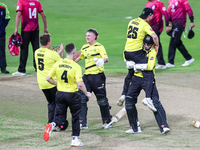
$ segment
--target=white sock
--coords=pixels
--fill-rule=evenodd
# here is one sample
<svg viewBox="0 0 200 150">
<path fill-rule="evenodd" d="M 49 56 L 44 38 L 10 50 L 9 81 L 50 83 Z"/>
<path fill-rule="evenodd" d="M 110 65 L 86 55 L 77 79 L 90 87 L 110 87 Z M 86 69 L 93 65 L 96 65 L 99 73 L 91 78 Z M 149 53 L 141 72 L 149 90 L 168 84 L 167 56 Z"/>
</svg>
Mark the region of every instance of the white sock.
<svg viewBox="0 0 200 150">
<path fill-rule="evenodd" d="M 57 125 L 56 124 L 55 122 L 50 123 L 52 124 L 53 128 Z"/>
<path fill-rule="evenodd" d="M 73 140 L 78 140 L 78 136 L 73 136 Z"/>
</svg>

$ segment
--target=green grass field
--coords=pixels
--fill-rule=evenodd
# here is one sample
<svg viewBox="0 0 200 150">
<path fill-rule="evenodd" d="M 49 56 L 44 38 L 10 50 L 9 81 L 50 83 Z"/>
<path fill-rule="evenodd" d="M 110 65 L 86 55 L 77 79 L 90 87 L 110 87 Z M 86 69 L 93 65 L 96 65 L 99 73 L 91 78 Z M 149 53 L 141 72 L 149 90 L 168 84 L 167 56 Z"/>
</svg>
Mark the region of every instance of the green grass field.
<svg viewBox="0 0 200 150">
<path fill-rule="evenodd" d="M 94 0 L 92 2 L 89 0 L 81 1 L 77 0 L 64 2 L 60 0 L 55 1 L 51 0 L 41 0 L 42 5 L 45 13 L 47 17 L 48 29 L 51 34 L 52 38 L 52 46 L 60 45 L 61 41 L 66 44 L 70 42 L 74 42 L 78 51 L 86 42 L 85 37 L 85 33 L 87 29 L 92 28 L 96 28 L 100 34 L 98 41 L 105 46 L 109 57 L 109 63 L 105 65 L 106 73 L 113 72 L 121 73 L 122 72 L 127 72 L 123 59 L 122 55 L 124 48 L 126 40 L 126 32 L 128 23 L 130 20 L 126 19 L 127 16 L 131 16 L 134 18 L 139 16 L 147 1 L 136 1 L 126 0 L 122 1 L 118 0 L 113 0 L 109 1 L 103 0 L 100 1 Z M 176 68 L 164 70 L 170 72 L 186 72 L 200 71 L 198 67 L 200 55 L 198 51 L 198 40 L 200 33 L 200 22 L 197 18 L 199 1 L 197 0 L 190 0 L 190 3 L 193 9 L 195 18 L 195 23 L 196 25 L 194 29 L 195 33 L 195 37 L 191 40 L 182 38 L 183 42 L 190 53 L 195 59 L 195 63 L 192 63 L 190 67 L 182 67 L 181 65 L 185 60 L 182 56 L 179 51 L 177 51 L 175 61 Z M 3 3 L 7 4 L 11 15 L 11 19 L 6 29 L 7 33 L 7 39 L 11 36 L 15 29 L 15 25 L 16 5 L 17 1 L 8 1 L 2 0 Z M 18 67 L 19 61 L 19 56 L 12 57 L 7 48 L 6 50 L 7 54 L 7 59 L 8 69 L 11 73 L 16 71 Z M 161 40 L 163 48 L 165 61 L 167 62 L 168 49 L 169 41 L 169 36 L 165 32 L 165 28 L 164 31 L 161 35 Z M 33 55 L 31 46 L 30 46 L 28 62 L 27 63 L 27 74 L 35 73 L 32 65 L 33 59 Z M 40 16 L 40 36 L 43 32 L 43 24 Z M 168 2 L 167 0 L 163 0 L 163 3 L 167 6 Z M 188 30 L 189 24 L 189 20 L 186 27 Z M 79 63 L 83 66 L 84 60 Z M 163 71 L 157 70 L 158 73 Z M 8 43 L 7 41 L 6 47 Z"/>
<path fill-rule="evenodd" d="M 100 0 L 87 0 L 83 1 L 79 0 L 66 1 L 56 0 L 40 0 L 45 13 L 47 17 L 48 29 L 52 38 L 52 46 L 56 46 L 62 43 L 66 43 L 74 42 L 78 51 L 86 42 L 85 37 L 86 30 L 90 28 L 96 28 L 100 34 L 98 41 L 105 46 L 109 57 L 109 63 L 105 64 L 105 70 L 106 74 L 116 76 L 124 76 L 127 72 L 122 56 L 126 40 L 126 33 L 128 22 L 131 20 L 126 19 L 127 16 L 138 17 L 145 6 L 147 0 L 138 1 L 128 0 Z M 69 149 L 71 140 L 71 123 L 67 132 L 55 133 L 50 143 L 43 142 L 42 133 L 46 125 L 47 113 L 47 104 L 44 95 L 38 87 L 36 80 L 27 81 L 23 83 L 22 78 L 14 77 L 6 78 L 0 73 L 0 83 L 2 84 L 0 92 L 0 149 Z M 140 117 L 143 119 L 142 126 L 144 130 L 143 134 L 139 135 L 128 135 L 123 132 L 127 129 L 128 121 L 126 117 L 122 118 L 112 129 L 106 131 L 99 128 L 101 120 L 99 112 L 95 113 L 98 106 L 93 100 L 90 100 L 89 121 L 88 121 L 91 126 L 88 131 L 81 131 L 81 139 L 83 139 L 86 145 L 85 149 L 131 149 L 131 142 L 135 144 L 137 149 L 147 149 L 151 150 L 158 149 L 199 149 L 198 145 L 199 139 L 198 129 L 193 129 L 188 124 L 192 122 L 191 118 L 195 119 L 196 115 L 189 118 L 184 116 L 187 112 L 183 112 L 180 116 L 173 111 L 167 114 L 173 131 L 171 136 L 164 136 L 159 133 L 155 120 L 152 121 L 152 117 L 148 110 L 145 110 L 145 107 L 139 105 L 139 111 L 144 112 Z M 163 70 L 157 70 L 156 73 L 161 79 L 165 76 L 175 76 L 178 82 L 179 75 L 188 81 L 183 89 L 175 84 L 178 88 L 173 92 L 179 92 L 189 85 L 192 87 L 186 77 L 190 77 L 195 74 L 199 74 L 200 54 L 198 50 L 200 33 L 200 21 L 198 17 L 200 2 L 199 0 L 189 0 L 194 12 L 195 24 L 195 36 L 192 40 L 181 37 L 184 43 L 189 52 L 196 60 L 188 67 L 182 67 L 181 65 L 185 60 L 178 50 L 175 59 L 175 68 L 170 68 Z M 15 27 L 15 20 L 17 0 L 2 0 L 8 7 L 11 15 L 11 19 L 6 29 L 7 35 L 7 40 L 13 34 Z M 7 48 L 8 43 L 7 41 L 6 48 L 7 68 L 10 72 L 9 76 L 18 69 L 19 61 L 19 56 L 11 56 Z M 169 37 L 164 30 L 161 36 L 161 41 L 163 48 L 165 61 L 167 61 Z M 33 55 L 31 46 L 30 44 L 29 57 L 27 63 L 27 74 L 31 76 L 31 74 L 36 74 L 32 64 L 33 60 Z M 120 109 L 116 104 L 117 99 L 113 99 L 111 95 L 112 114 L 114 114 Z M 179 106 L 178 102 L 171 103 L 171 105 L 163 101 L 167 111 L 170 107 L 184 108 Z M 164 85 L 169 86 L 172 81 L 166 78 L 165 80 L 157 80 L 157 82 L 163 82 Z M 109 80 L 108 89 L 111 84 L 114 92 L 117 81 L 113 83 Z M 40 16 L 40 36 L 43 32 L 43 24 Z M 166 7 L 169 0 L 162 0 Z M 80 61 L 81 66 L 84 67 L 84 61 Z M 119 93 L 114 93 L 113 96 L 118 97 Z M 189 26 L 189 19 L 186 26 L 187 30 Z M 28 75 L 23 79 L 30 80 Z M 16 84 L 17 80 L 22 83 L 20 85 Z M 175 101 L 174 97 L 168 100 Z M 197 102 L 194 107 L 199 107 Z M 195 78 L 198 84 L 199 78 Z M 193 92 L 188 93 L 193 96 Z M 187 114 L 192 114 L 194 110 Z M 6 83 L 4 87 L 4 79 Z M 10 83 L 6 82 L 10 79 Z M 162 98 L 166 98 L 161 94 Z M 124 142 L 128 145 L 123 145 Z M 192 96 L 191 101 L 194 99 Z"/>
</svg>

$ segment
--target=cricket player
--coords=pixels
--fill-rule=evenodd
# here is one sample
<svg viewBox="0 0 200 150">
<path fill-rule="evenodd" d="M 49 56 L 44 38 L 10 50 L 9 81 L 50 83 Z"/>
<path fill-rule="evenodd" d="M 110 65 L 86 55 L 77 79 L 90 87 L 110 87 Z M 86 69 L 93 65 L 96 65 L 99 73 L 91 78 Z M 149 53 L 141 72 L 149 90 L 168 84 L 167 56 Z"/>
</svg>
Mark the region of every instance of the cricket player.
<svg viewBox="0 0 200 150">
<path fill-rule="evenodd" d="M 160 36 L 163 30 L 163 15 L 165 19 L 166 31 L 167 32 L 171 31 L 170 30 L 169 23 L 169 18 L 167 10 L 163 3 L 159 0 L 148 0 L 146 7 L 148 7 L 152 9 L 154 13 L 153 12 L 153 16 L 149 23 L 149 24 L 157 35 L 159 39 L 159 48 L 158 52 L 157 57 L 158 62 L 155 68 L 156 69 L 166 69 L 165 62 L 163 57 L 163 53 L 162 46 L 160 40 Z"/>
<path fill-rule="evenodd" d="M 130 129 L 125 132 L 128 133 L 141 133 L 140 125 L 139 127 L 138 125 L 138 115 L 137 110 L 135 105 L 137 102 L 137 98 L 139 95 L 141 90 L 144 89 L 145 89 L 146 85 L 144 84 L 146 83 L 143 77 L 143 75 L 140 69 L 142 69 L 140 67 L 136 66 L 135 68 L 138 70 L 135 70 L 130 86 L 128 88 L 127 97 L 126 95 L 125 102 L 125 106 L 127 113 L 130 126 Z M 155 112 L 153 112 L 156 120 L 160 129 L 161 133 L 165 134 L 169 132 L 170 130 L 168 124 L 166 120 L 166 116 L 164 108 L 162 106 L 161 102 L 159 101 L 159 97 L 155 82 L 155 77 L 154 79 L 153 88 L 151 98 L 155 107 L 158 110 Z M 151 36 L 147 35 L 144 39 L 143 48 L 145 51 L 147 55 L 148 59 L 147 70 L 153 70 L 154 74 L 155 72 L 156 56 L 156 52 L 154 44 L 154 42 Z M 144 104 L 147 105 L 147 104 L 148 103 Z"/>
<path fill-rule="evenodd" d="M 81 49 L 81 55 L 74 61 L 77 62 L 85 58 L 85 72 L 83 76 L 83 81 L 85 84 L 88 92 L 94 92 L 95 96 L 96 96 L 97 102 L 100 108 L 101 115 L 103 124 L 102 127 L 103 129 L 111 120 L 111 119 L 108 100 L 106 96 L 106 87 L 105 89 L 106 83 L 106 78 L 104 72 L 104 63 L 107 63 L 109 60 L 105 49 L 104 46 L 97 42 L 96 41 L 98 37 L 98 33 L 97 30 L 93 29 L 89 29 L 86 33 L 86 38 L 87 44 L 83 45 Z M 81 94 L 81 110 L 80 117 L 81 129 L 86 129 L 88 128 L 87 123 L 87 112 L 88 108 L 87 105 L 88 99 L 83 93 L 79 93 Z"/>
<path fill-rule="evenodd" d="M 35 50 L 39 48 L 39 27 L 38 14 L 40 14 L 42 18 L 44 26 L 44 33 L 48 33 L 46 16 L 40 3 L 39 0 L 18 0 L 17 4 L 16 13 L 17 11 L 16 18 L 16 26 L 14 31 L 14 35 L 16 35 L 17 34 L 20 21 L 21 19 L 21 34 L 23 41 L 23 43 L 20 48 L 20 63 L 17 71 L 11 74 L 14 76 L 25 76 L 26 74 L 26 65 L 28 57 L 28 51 L 29 43 L 31 43 L 33 50 L 33 55 L 35 51 Z M 35 70 L 36 71 L 37 71 L 35 61 L 35 59 L 33 59 L 33 63 Z"/>
<path fill-rule="evenodd" d="M 52 122 L 47 124 L 46 129 L 46 130 L 43 135 L 44 141 L 48 141 L 50 137 L 50 135 L 52 131 L 56 125 L 60 125 L 62 122 L 62 117 L 66 111 L 69 106 L 72 117 L 72 134 L 73 138 L 71 144 L 72 147 L 79 147 L 84 145 L 79 141 L 78 137 L 80 134 L 79 114 L 81 110 L 81 98 L 77 91 L 78 91 L 77 86 L 78 84 L 78 88 L 89 98 L 91 97 L 91 93 L 87 92 L 86 88 L 82 80 L 82 71 L 80 65 L 79 65 L 73 61 L 73 55 L 75 54 L 76 50 L 76 49 L 73 43 L 70 43 L 65 46 L 65 51 L 67 55 L 65 59 L 62 59 L 54 64 L 46 79 L 50 84 L 52 84 L 57 87 L 58 90 L 56 94 L 56 109 L 55 116 Z M 55 75 L 57 79 L 57 81 L 56 82 L 53 78 Z"/>
<path fill-rule="evenodd" d="M 8 74 L 9 72 L 10 71 L 6 70 L 7 65 L 6 58 L 5 46 L 6 44 L 6 27 L 8 24 L 10 20 L 10 15 L 7 5 L 4 5 L 6 4 L 0 2 L 0 13 L 1 11 L 0 20 L 0 65 L 1 73 L 3 73 Z"/>
<path fill-rule="evenodd" d="M 168 9 L 169 17 L 172 25 L 172 29 L 171 32 L 167 33 L 171 36 L 170 42 L 168 56 L 168 63 L 165 65 L 168 67 L 175 67 L 174 63 L 176 48 L 178 48 L 178 49 L 186 60 L 184 64 L 181 65 L 183 66 L 187 66 L 195 60 L 188 52 L 183 43 L 181 39 L 181 36 L 185 28 L 186 24 L 186 14 L 188 14 L 190 21 L 190 27 L 192 28 L 195 26 L 193 12 L 188 1 L 189 0 L 169 0 L 169 4 Z"/>
<path fill-rule="evenodd" d="M 40 37 L 41 48 L 37 49 L 35 52 L 35 59 L 37 70 L 37 81 L 40 89 L 41 89 L 45 96 L 47 100 L 48 104 L 48 123 L 52 122 L 54 117 L 54 113 L 56 105 L 55 102 L 55 96 L 57 89 L 55 85 L 53 85 L 46 81 L 46 77 L 53 66 L 53 64 L 60 60 L 61 58 L 59 54 L 63 51 L 63 44 L 60 45 L 60 50 L 57 52 L 50 50 L 51 44 L 51 38 L 49 33 L 44 33 L 46 34 L 42 34 Z"/>
<path fill-rule="evenodd" d="M 150 8 L 144 8 L 141 15 L 137 18 L 134 19 L 129 22 L 127 32 L 127 39 L 125 47 L 124 54 L 126 61 L 132 61 L 136 63 L 137 64 L 139 64 L 144 67 L 142 70 L 146 70 L 147 64 L 148 59 L 147 59 L 145 51 L 143 51 L 142 46 L 144 37 L 148 34 L 152 37 L 155 44 L 155 48 L 158 53 L 159 44 L 159 40 L 158 37 L 154 31 L 152 29 L 148 23 L 152 19 L 153 15 L 153 10 Z M 156 110 L 154 106 L 153 105 L 151 98 L 151 91 L 152 93 L 154 75 L 153 72 L 148 70 L 149 71 L 142 71 L 144 79 L 146 82 L 146 86 L 145 90 L 146 98 L 143 100 L 148 102 L 148 107 L 152 109 L 151 110 L 156 112 Z"/>
</svg>

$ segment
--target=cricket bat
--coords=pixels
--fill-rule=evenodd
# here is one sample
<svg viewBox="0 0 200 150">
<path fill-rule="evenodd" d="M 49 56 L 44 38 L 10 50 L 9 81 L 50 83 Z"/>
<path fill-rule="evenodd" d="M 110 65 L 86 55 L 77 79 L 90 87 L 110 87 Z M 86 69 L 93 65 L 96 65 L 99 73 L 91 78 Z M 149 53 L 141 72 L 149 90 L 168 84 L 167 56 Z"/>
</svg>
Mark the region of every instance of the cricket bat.
<svg viewBox="0 0 200 150">
<path fill-rule="evenodd" d="M 111 121 L 108 125 L 103 128 L 106 129 L 115 122 L 115 123 L 121 119 L 126 113 L 126 111 L 125 107 L 121 109 L 116 115 L 112 117 Z"/>
</svg>

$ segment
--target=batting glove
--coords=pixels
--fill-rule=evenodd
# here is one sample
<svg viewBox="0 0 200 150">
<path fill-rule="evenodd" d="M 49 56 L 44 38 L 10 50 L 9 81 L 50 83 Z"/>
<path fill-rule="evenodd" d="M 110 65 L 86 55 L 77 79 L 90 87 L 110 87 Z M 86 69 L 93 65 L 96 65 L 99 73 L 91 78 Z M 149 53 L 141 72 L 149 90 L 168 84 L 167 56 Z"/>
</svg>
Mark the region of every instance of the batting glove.
<svg viewBox="0 0 200 150">
<path fill-rule="evenodd" d="M 117 104 L 118 106 L 122 107 L 125 100 L 125 95 L 122 95 L 118 101 Z"/>
<path fill-rule="evenodd" d="M 92 60 L 96 61 L 96 66 L 99 67 L 104 65 L 104 59 L 102 58 L 103 59 L 95 58 Z"/>
<path fill-rule="evenodd" d="M 147 64 L 135 64 L 134 67 L 134 71 L 143 71 L 147 69 Z"/>
<path fill-rule="evenodd" d="M 126 61 L 126 67 L 127 69 L 131 69 L 134 68 L 135 62 L 131 61 Z"/>
</svg>

